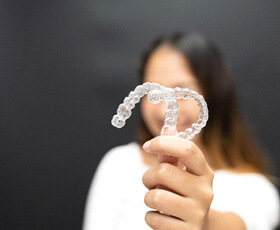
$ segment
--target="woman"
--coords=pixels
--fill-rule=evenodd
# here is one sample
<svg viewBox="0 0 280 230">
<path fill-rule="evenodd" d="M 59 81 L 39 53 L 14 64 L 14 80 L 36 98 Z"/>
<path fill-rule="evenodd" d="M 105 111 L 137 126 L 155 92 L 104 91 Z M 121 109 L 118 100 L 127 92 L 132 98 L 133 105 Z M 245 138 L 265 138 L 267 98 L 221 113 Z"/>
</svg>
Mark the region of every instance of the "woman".
<svg viewBox="0 0 280 230">
<path fill-rule="evenodd" d="M 150 103 L 146 98 L 141 101 L 141 122 L 138 143 L 134 142 L 124 146 L 116 147 L 106 154 L 99 166 L 89 193 L 86 210 L 84 229 L 147 229 L 147 225 L 154 229 L 198 229 L 269 230 L 274 228 L 279 222 L 279 198 L 276 190 L 272 183 L 266 178 L 265 166 L 259 149 L 248 132 L 240 114 L 236 99 L 234 85 L 227 66 L 217 47 L 201 35 L 197 34 L 176 34 L 169 37 L 161 38 L 155 41 L 143 56 L 140 74 L 142 82 L 155 82 L 167 87 L 177 87 L 193 89 L 203 95 L 207 103 L 209 111 L 209 119 L 205 128 L 191 141 L 182 138 L 169 136 L 159 136 L 164 121 L 165 111 L 164 102 L 156 105 Z M 178 116 L 177 131 L 183 131 L 197 121 L 198 111 L 194 102 L 181 99 L 178 103 Z M 175 157 L 176 161 L 159 164 L 157 156 L 160 153 Z"/>
</svg>

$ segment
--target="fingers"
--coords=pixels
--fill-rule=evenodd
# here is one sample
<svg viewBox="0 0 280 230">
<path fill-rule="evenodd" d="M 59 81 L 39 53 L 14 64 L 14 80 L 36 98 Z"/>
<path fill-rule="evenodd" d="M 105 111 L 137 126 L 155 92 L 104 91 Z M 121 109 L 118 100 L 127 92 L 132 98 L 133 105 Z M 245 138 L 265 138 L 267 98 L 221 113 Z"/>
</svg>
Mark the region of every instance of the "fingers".
<svg viewBox="0 0 280 230">
<path fill-rule="evenodd" d="M 186 197 L 191 195 L 192 194 L 199 194 L 199 192 L 197 188 L 198 187 L 193 185 L 195 185 L 198 177 L 185 171 L 175 166 L 168 163 L 161 163 L 160 165 L 152 167 L 146 171 L 142 178 L 143 182 L 143 183 L 149 190 L 154 188 L 158 185 L 162 185 L 181 195 Z"/>
<path fill-rule="evenodd" d="M 191 229 L 189 228 L 188 228 L 188 224 L 176 218 L 169 216 L 167 216 L 156 211 L 150 211 L 146 213 L 145 220 L 148 225 L 153 229 L 155 230 L 159 230 L 184 229 Z"/>
<path fill-rule="evenodd" d="M 163 214 L 178 218 L 186 222 L 194 223 L 198 223 L 202 221 L 206 213 L 206 208 L 203 208 L 202 204 L 193 199 L 189 198 L 185 198 L 169 191 L 164 190 L 160 189 L 153 189 L 146 193 L 144 201 L 147 206 L 151 208 L 162 212 Z"/>
<path fill-rule="evenodd" d="M 144 144 L 143 148 L 147 152 L 152 154 L 167 155 L 171 160 L 176 159 L 180 159 L 188 170 L 186 171 L 176 166 L 178 162 L 169 161 L 150 168 L 146 172 L 143 176 L 143 183 L 149 190 L 146 194 L 144 202 L 147 206 L 159 212 L 149 212 L 146 216 L 146 222 L 154 229 L 200 229 L 203 225 L 213 199 L 212 183 L 214 174 L 200 149 L 191 141 L 173 136 L 159 136 Z"/>
<path fill-rule="evenodd" d="M 186 165 L 188 171 L 198 176 L 208 174 L 210 169 L 201 150 L 191 141 L 181 138 L 174 136 L 160 136 L 153 138 L 147 145 L 147 141 L 143 146 L 144 150 L 148 153 L 157 154 L 163 154 L 174 157 L 180 158 L 182 162 Z"/>
<path fill-rule="evenodd" d="M 153 209 L 158 210 L 164 213 L 164 214 L 174 216 L 180 219 L 185 220 L 187 215 L 186 214 L 185 202 L 184 198 L 171 192 L 165 190 L 159 189 L 154 189 L 149 191 L 148 191 L 145 196 L 144 201 L 147 206 Z"/>
</svg>

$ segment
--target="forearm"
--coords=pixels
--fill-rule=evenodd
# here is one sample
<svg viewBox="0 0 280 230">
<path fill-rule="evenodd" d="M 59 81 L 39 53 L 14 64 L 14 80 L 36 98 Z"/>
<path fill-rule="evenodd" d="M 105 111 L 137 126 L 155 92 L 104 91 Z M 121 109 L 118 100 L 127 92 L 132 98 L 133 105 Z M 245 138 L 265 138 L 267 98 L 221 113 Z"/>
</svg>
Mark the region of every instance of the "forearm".
<svg viewBox="0 0 280 230">
<path fill-rule="evenodd" d="M 205 225 L 204 229 L 202 230 L 225 230 L 223 229 L 232 230 L 246 230 L 245 224 L 244 223 L 241 217 L 234 213 L 230 212 L 220 212 L 210 209 L 208 215 Z"/>
</svg>

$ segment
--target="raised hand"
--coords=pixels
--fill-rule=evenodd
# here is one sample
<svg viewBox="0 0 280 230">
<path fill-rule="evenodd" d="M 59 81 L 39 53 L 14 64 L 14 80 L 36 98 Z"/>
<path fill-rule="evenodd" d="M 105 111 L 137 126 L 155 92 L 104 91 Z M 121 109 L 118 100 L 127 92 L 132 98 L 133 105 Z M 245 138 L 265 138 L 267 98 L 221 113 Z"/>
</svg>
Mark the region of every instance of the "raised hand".
<svg viewBox="0 0 280 230">
<path fill-rule="evenodd" d="M 181 138 L 173 136 L 159 136 L 144 144 L 143 148 L 147 153 L 154 154 L 163 154 L 178 158 L 184 165 L 186 170 L 180 168 L 174 165 L 167 163 L 162 163 L 147 170 L 143 176 L 143 183 L 149 190 L 145 196 L 145 204 L 156 211 L 147 212 L 145 219 L 150 228 L 164 230 L 180 229 L 193 230 L 204 229 L 207 224 L 207 216 L 213 198 L 212 183 L 214 174 L 200 149 L 191 141 Z M 160 185 L 168 189 L 160 189 Z"/>
</svg>

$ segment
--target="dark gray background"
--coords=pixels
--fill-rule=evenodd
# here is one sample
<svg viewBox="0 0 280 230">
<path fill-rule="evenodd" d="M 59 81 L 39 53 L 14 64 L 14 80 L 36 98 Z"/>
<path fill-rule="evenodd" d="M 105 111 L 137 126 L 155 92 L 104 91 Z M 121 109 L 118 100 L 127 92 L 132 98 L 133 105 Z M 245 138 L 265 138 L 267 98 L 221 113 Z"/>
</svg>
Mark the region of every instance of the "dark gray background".
<svg viewBox="0 0 280 230">
<path fill-rule="evenodd" d="M 96 166 L 105 152 L 114 146 L 133 140 L 138 108 L 122 130 L 117 130 L 110 125 L 111 117 L 124 97 L 137 85 L 137 65 L 139 56 L 150 41 L 158 35 L 178 31 L 200 31 L 216 41 L 231 65 L 243 109 L 250 125 L 276 165 L 276 175 L 280 176 L 280 172 L 277 167 L 280 160 L 278 153 L 279 147 L 279 126 L 280 52 L 280 32 L 279 28 L 280 16 L 280 1 L 224 1 L 220 0 L 204 1 L 172 1 L 168 0 L 154 1 L 141 0 L 81 1 L 19 1 L 1 1 L 0 6 L 0 120 L 1 156 L 0 177 L 1 181 L 0 198 L 0 229 L 80 229 L 87 192 Z"/>
</svg>

